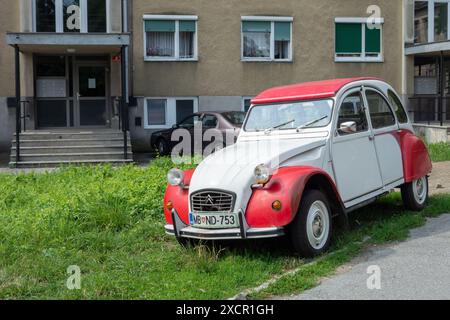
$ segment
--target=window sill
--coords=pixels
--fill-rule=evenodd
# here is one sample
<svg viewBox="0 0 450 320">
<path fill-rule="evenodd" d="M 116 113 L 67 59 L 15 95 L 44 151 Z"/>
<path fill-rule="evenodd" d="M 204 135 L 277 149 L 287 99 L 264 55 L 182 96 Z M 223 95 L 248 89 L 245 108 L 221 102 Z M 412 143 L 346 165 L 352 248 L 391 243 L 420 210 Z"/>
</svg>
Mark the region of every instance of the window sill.
<svg viewBox="0 0 450 320">
<path fill-rule="evenodd" d="M 161 130 L 170 129 L 173 127 L 169 125 L 144 125 L 144 129 L 149 130 Z"/>
<path fill-rule="evenodd" d="M 144 57 L 144 61 L 149 62 L 197 62 L 200 60 L 197 58 L 186 59 L 172 58 L 156 58 Z"/>
<path fill-rule="evenodd" d="M 255 62 L 262 63 L 260 62 L 271 63 L 291 63 L 294 61 L 291 59 L 273 59 L 255 58 L 256 59 L 250 58 L 241 58 L 241 62 L 247 63 L 250 62 Z"/>
<path fill-rule="evenodd" d="M 381 57 L 336 57 L 335 55 L 335 62 L 340 63 L 350 63 L 354 62 L 363 63 L 383 63 L 384 61 L 384 57 L 380 56 Z"/>
</svg>

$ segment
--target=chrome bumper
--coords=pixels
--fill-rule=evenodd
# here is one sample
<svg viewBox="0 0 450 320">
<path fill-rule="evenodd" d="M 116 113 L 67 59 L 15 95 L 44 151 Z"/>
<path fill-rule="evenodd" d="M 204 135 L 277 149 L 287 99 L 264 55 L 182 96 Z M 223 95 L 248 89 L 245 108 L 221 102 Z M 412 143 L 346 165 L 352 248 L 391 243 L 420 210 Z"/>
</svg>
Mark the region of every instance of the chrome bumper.
<svg viewBox="0 0 450 320">
<path fill-rule="evenodd" d="M 190 238 L 204 240 L 225 240 L 248 239 L 269 238 L 278 237 L 284 235 L 284 228 L 279 228 L 275 227 L 271 228 L 249 228 L 245 219 L 244 214 L 240 211 L 240 228 L 224 229 L 201 229 L 186 225 L 180 218 L 177 212 L 173 209 L 172 217 L 174 224 L 165 226 L 165 230 L 167 234 L 181 238 Z"/>
</svg>

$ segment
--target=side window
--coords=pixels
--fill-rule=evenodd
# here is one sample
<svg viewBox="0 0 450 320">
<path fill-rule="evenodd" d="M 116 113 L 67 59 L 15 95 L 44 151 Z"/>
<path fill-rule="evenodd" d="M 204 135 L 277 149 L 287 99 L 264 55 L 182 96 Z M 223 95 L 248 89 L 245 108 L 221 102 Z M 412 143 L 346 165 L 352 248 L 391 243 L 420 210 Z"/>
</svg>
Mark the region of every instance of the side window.
<svg viewBox="0 0 450 320">
<path fill-rule="evenodd" d="M 216 128 L 218 123 L 218 121 L 216 117 L 212 115 L 205 115 L 203 118 L 203 129 L 209 129 Z"/>
<path fill-rule="evenodd" d="M 407 123 L 408 121 L 407 115 L 400 100 L 395 93 L 390 90 L 388 92 L 388 97 L 390 101 L 391 105 L 394 109 L 395 112 L 397 116 L 398 121 L 401 123 Z"/>
<path fill-rule="evenodd" d="M 341 107 L 339 111 L 338 124 L 338 131 L 341 136 L 346 135 L 367 131 L 368 127 L 367 119 L 363 105 L 363 101 L 362 96 L 360 92 L 356 92 L 347 96 L 343 101 Z M 352 123 L 354 124 L 355 130 L 351 131 L 341 129 L 342 124 L 350 125 Z"/>
<path fill-rule="evenodd" d="M 373 128 L 378 129 L 395 125 L 395 119 L 394 115 L 387 102 L 383 97 L 383 96 L 376 92 L 371 90 L 367 90 L 366 93 L 369 111 Z"/>
<path fill-rule="evenodd" d="M 179 125 L 179 127 L 186 129 L 192 129 L 196 123 L 200 121 L 200 120 L 199 116 L 195 115 L 197 116 L 190 117 L 186 119 L 182 122 Z"/>
</svg>

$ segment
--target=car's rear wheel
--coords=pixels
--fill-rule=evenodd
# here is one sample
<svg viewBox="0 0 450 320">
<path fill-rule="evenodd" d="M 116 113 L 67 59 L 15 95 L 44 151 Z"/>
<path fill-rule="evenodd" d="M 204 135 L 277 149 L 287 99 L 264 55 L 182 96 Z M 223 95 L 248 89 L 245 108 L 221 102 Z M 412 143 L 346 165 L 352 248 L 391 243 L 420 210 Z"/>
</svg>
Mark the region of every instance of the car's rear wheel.
<svg viewBox="0 0 450 320">
<path fill-rule="evenodd" d="M 429 187 L 428 184 L 428 178 L 429 177 L 425 176 L 420 178 L 409 183 L 404 184 L 401 189 L 401 192 L 404 205 L 407 209 L 415 211 L 421 211 L 425 206 L 428 196 Z"/>
<path fill-rule="evenodd" d="M 161 138 L 157 141 L 156 146 L 156 148 L 159 155 L 161 156 L 165 156 L 169 154 L 169 146 L 166 140 L 162 138 Z"/>
<path fill-rule="evenodd" d="M 332 220 L 329 202 L 326 196 L 321 192 L 317 190 L 309 190 L 304 193 L 304 195 L 300 205 L 299 211 L 290 228 L 291 240 L 294 248 L 301 256 L 308 257 L 313 257 L 321 254 L 328 249 L 331 241 L 332 225 Z"/>
</svg>

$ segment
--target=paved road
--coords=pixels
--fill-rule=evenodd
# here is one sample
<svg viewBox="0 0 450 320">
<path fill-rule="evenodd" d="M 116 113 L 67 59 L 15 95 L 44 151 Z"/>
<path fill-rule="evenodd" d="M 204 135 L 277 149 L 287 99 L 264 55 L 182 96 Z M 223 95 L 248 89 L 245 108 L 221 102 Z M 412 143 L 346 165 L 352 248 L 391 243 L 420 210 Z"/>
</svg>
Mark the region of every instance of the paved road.
<svg viewBox="0 0 450 320">
<path fill-rule="evenodd" d="M 351 263 L 341 268 L 337 275 L 328 279 L 324 279 L 320 285 L 297 296 L 285 297 L 284 299 L 306 300 L 319 299 L 360 299 L 365 300 L 376 299 L 450 299 L 450 213 L 436 218 L 429 219 L 425 226 L 411 231 L 409 240 L 396 244 L 370 248 L 366 253 L 356 259 Z M 367 273 L 368 267 L 374 265 L 379 266 L 381 273 L 381 290 L 374 289 L 368 290 L 367 281 L 371 275 Z"/>
</svg>

